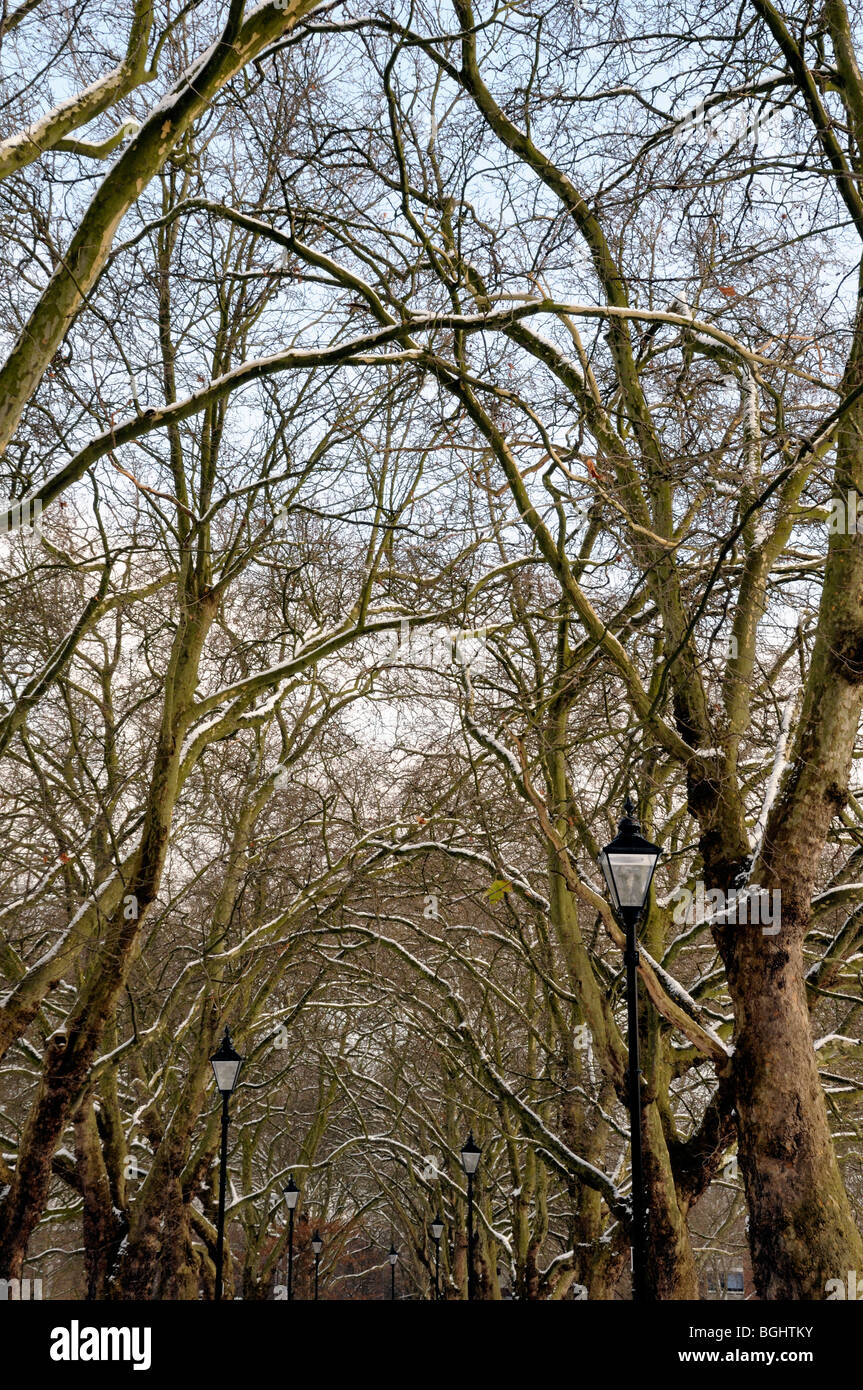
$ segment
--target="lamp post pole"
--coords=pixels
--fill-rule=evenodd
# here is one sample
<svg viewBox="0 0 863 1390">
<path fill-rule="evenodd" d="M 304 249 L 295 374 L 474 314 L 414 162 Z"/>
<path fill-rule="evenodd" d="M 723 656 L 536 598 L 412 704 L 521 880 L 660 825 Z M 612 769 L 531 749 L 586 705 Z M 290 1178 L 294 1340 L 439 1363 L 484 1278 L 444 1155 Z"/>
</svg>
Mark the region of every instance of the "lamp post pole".
<svg viewBox="0 0 863 1390">
<path fill-rule="evenodd" d="M 225 1201 L 229 1115 L 229 1092 L 222 1092 L 220 1164 L 216 1255 L 215 1301 L 221 1301 L 223 1292 L 223 1268 Z"/>
<path fill-rule="evenodd" d="M 227 1175 L 227 1151 L 230 1097 L 236 1085 L 243 1058 L 233 1047 L 227 1025 L 220 1047 L 210 1058 L 217 1087 L 222 1097 L 220 1158 L 216 1256 L 215 1287 L 214 1295 L 215 1301 L 221 1301 L 223 1292 L 223 1269 L 225 1206 Z"/>
<path fill-rule="evenodd" d="M 294 1227 L 294 1209 L 289 1207 L 289 1243 L 288 1266 L 288 1301 L 292 1301 L 293 1297 L 293 1249 Z"/>
<path fill-rule="evenodd" d="M 314 1279 L 314 1301 L 318 1301 L 319 1293 L 319 1269 L 320 1257 L 323 1246 L 323 1241 L 316 1227 L 311 1241 L 311 1245 L 314 1255 L 315 1260 Z"/>
<path fill-rule="evenodd" d="M 391 1301 L 395 1301 L 395 1275 L 396 1265 L 398 1258 L 398 1252 L 393 1243 L 387 1257 L 391 1267 Z"/>
<path fill-rule="evenodd" d="M 641 912 L 629 912 L 624 915 L 626 931 L 625 963 L 626 967 L 628 1042 L 628 1087 L 631 1145 L 633 1233 L 633 1301 L 649 1301 L 646 1276 L 647 1210 L 644 1182 L 641 1081 L 637 975 L 639 960 L 637 928 Z"/>
<path fill-rule="evenodd" d="M 474 1234 L 473 1211 L 473 1173 L 468 1172 L 467 1176 L 468 1186 L 468 1300 L 472 1301 L 474 1297 Z"/>
<path fill-rule="evenodd" d="M 438 1215 L 431 1224 L 431 1231 L 432 1237 L 435 1243 L 435 1301 L 440 1301 L 440 1242 L 444 1227 L 441 1217 Z"/>
<path fill-rule="evenodd" d="M 471 1130 L 466 1142 L 461 1149 L 461 1163 L 467 1178 L 468 1216 L 468 1301 L 473 1300 L 475 1291 L 474 1249 L 474 1216 L 473 1179 L 478 1167 L 482 1150 L 475 1144 Z"/>
<path fill-rule="evenodd" d="M 625 930 L 625 957 L 627 1005 L 628 1076 L 627 1083 L 630 1124 L 632 1184 L 632 1281 L 633 1301 L 643 1302 L 652 1300 L 647 1275 L 648 1211 L 644 1180 L 644 1169 L 637 973 L 639 962 L 637 929 L 647 903 L 654 872 L 662 850 L 642 836 L 631 800 L 627 797 L 617 835 L 601 852 L 599 861 L 615 911 Z"/>
<path fill-rule="evenodd" d="M 299 1196 L 299 1190 L 294 1182 L 292 1173 L 284 1190 L 284 1194 L 289 1213 L 288 1252 L 288 1302 L 293 1300 L 293 1252 L 294 1230 L 294 1215 Z"/>
</svg>

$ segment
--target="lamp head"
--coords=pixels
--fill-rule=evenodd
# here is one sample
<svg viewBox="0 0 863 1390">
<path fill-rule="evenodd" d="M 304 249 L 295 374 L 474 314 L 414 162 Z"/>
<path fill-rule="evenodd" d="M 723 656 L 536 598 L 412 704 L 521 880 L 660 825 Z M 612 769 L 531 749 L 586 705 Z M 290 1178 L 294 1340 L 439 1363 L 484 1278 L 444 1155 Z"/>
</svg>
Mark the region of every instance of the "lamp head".
<svg viewBox="0 0 863 1390">
<path fill-rule="evenodd" d="M 642 834 L 631 799 L 627 797 L 624 807 L 624 814 L 619 823 L 617 835 L 601 852 L 598 859 L 613 905 L 620 915 L 638 918 L 644 910 L 655 869 L 662 852 L 661 848 L 647 840 Z"/>
<path fill-rule="evenodd" d="M 283 1189 L 286 1205 L 289 1210 L 293 1210 L 296 1208 L 300 1192 L 299 1188 L 295 1184 L 291 1173 L 287 1184 Z"/>
<path fill-rule="evenodd" d="M 226 1025 L 223 1038 L 219 1048 L 210 1058 L 216 1082 L 217 1087 L 223 1096 L 230 1095 L 235 1088 L 243 1058 L 233 1047 L 228 1027 Z"/>
<path fill-rule="evenodd" d="M 469 1175 L 476 1173 L 479 1163 L 481 1155 L 481 1149 L 475 1144 L 471 1130 L 468 1137 L 460 1152 L 462 1166 L 465 1173 Z"/>
</svg>

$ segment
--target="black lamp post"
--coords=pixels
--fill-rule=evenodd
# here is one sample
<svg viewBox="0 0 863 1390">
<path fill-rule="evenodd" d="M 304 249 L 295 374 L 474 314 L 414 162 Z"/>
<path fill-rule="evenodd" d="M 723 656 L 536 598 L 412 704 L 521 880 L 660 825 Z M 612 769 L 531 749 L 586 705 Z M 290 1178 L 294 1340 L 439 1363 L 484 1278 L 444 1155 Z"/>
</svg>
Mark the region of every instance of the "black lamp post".
<svg viewBox="0 0 863 1390">
<path fill-rule="evenodd" d="M 398 1252 L 393 1243 L 387 1257 L 391 1267 L 391 1300 L 395 1301 L 395 1271 L 398 1258 Z"/>
<path fill-rule="evenodd" d="M 471 1130 L 468 1138 L 461 1150 L 461 1162 L 468 1181 L 468 1299 L 473 1301 L 475 1284 L 474 1261 L 473 1198 L 473 1177 L 477 1170 L 481 1155 L 481 1150 L 474 1142 Z"/>
<path fill-rule="evenodd" d="M 440 1283 L 439 1279 L 440 1259 L 440 1245 L 444 1224 L 439 1214 L 430 1225 L 432 1237 L 435 1243 L 435 1301 L 439 1301 L 440 1297 Z"/>
<path fill-rule="evenodd" d="M 647 1208 L 644 1185 L 641 1090 L 639 1047 L 637 972 L 639 960 L 637 928 L 646 905 L 654 872 L 662 850 L 642 836 L 631 800 L 627 797 L 617 835 L 601 852 L 598 861 L 606 882 L 614 909 L 626 931 L 625 962 L 626 966 L 628 1029 L 628 1093 L 630 1116 L 632 1167 L 633 1262 L 633 1301 L 649 1301 L 646 1273 L 647 1229 Z"/>
<path fill-rule="evenodd" d="M 300 1192 L 294 1181 L 291 1173 L 287 1185 L 283 1190 L 289 1215 L 288 1266 L 288 1301 L 293 1300 L 293 1284 L 292 1280 L 293 1260 L 294 1215 Z"/>
<path fill-rule="evenodd" d="M 219 1049 L 210 1058 L 217 1087 L 222 1095 L 221 1140 L 217 1235 L 215 1293 L 215 1301 L 221 1301 L 223 1288 L 223 1266 L 225 1198 L 227 1175 L 227 1147 L 229 1116 L 229 1099 L 236 1085 L 243 1059 L 233 1047 L 227 1026 Z"/>
<path fill-rule="evenodd" d="M 317 1229 L 316 1229 L 311 1240 L 311 1244 L 315 1259 L 314 1297 L 314 1301 L 318 1301 L 319 1291 L 319 1267 L 320 1257 L 323 1246 L 323 1241 Z"/>
</svg>

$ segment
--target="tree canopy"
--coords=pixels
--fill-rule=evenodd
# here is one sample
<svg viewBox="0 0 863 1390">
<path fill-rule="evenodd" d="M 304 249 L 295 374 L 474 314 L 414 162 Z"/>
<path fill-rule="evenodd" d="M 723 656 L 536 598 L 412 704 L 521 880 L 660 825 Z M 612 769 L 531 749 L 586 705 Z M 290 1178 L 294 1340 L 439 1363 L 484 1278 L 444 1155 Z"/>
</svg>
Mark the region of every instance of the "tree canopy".
<svg viewBox="0 0 863 1390">
<path fill-rule="evenodd" d="M 24 0 L 0 17 L 0 494 L 0 972 L 0 1278 L 39 1274 L 54 1297 L 193 1299 L 213 1292 L 220 1112 L 209 1061 L 227 1024 L 245 1062 L 232 1106 L 226 1281 L 243 1298 L 269 1298 L 283 1276 L 288 1174 L 300 1185 L 300 1278 L 309 1279 L 309 1231 L 324 1232 L 323 1278 L 333 1298 L 380 1281 L 394 1237 L 411 1295 L 429 1297 L 436 1263 L 429 1222 L 443 1216 L 442 1291 L 461 1298 L 467 1286 L 466 1185 L 458 1154 L 470 1128 L 481 1146 L 474 1267 L 483 1298 L 626 1297 L 632 1224 L 623 935 L 595 860 L 632 793 L 644 831 L 664 849 L 641 930 L 639 972 L 650 1288 L 655 1299 L 713 1297 L 745 1263 L 760 1299 L 819 1299 L 863 1262 L 863 749 L 863 407 L 861 7 L 857 4 L 540 1 L 405 0 L 368 10 L 353 0 L 137 0 L 124 16 L 103 0 Z"/>
</svg>

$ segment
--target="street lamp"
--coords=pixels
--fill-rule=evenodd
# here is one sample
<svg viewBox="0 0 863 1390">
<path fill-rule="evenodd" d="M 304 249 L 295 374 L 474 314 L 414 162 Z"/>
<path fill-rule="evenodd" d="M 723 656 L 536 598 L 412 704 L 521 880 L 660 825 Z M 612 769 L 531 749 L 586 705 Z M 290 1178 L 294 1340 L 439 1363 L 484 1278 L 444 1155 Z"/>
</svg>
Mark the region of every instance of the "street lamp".
<svg viewBox="0 0 863 1390">
<path fill-rule="evenodd" d="M 461 1150 L 461 1162 L 468 1181 L 468 1299 L 473 1300 L 475 1283 L 474 1264 L 473 1201 L 473 1178 L 478 1168 L 481 1155 L 481 1150 L 474 1142 L 471 1129 L 467 1140 Z"/>
<path fill-rule="evenodd" d="M 315 1256 L 315 1269 L 314 1300 L 318 1302 L 319 1288 L 319 1267 L 320 1257 L 323 1246 L 323 1241 L 317 1229 L 316 1228 L 311 1241 L 311 1246 Z"/>
<path fill-rule="evenodd" d="M 646 906 L 655 869 L 663 850 L 643 837 L 631 800 L 627 797 L 617 835 L 601 852 L 598 859 L 615 911 L 626 931 L 625 953 L 628 1025 L 628 1093 L 630 1120 L 632 1162 L 633 1274 L 633 1301 L 649 1301 L 646 1275 L 647 1206 L 644 1182 L 638 1012 L 637 971 L 639 960 L 637 928 Z"/>
<path fill-rule="evenodd" d="M 440 1244 L 444 1226 L 442 1219 L 439 1214 L 431 1224 L 430 1228 L 433 1239 L 435 1243 L 435 1300 L 439 1302 L 440 1296 L 439 1267 L 440 1265 Z"/>
<path fill-rule="evenodd" d="M 292 1271 L 293 1263 L 294 1215 L 300 1193 L 299 1189 L 294 1183 L 292 1173 L 283 1191 L 289 1216 L 288 1286 L 288 1301 L 292 1301 L 293 1295 Z"/>
<path fill-rule="evenodd" d="M 395 1301 L 395 1269 L 398 1258 L 398 1252 L 393 1243 L 387 1257 L 391 1267 L 391 1299 Z"/>
<path fill-rule="evenodd" d="M 227 1025 L 219 1048 L 210 1059 L 217 1087 L 222 1097 L 220 1167 L 217 1232 L 215 1301 L 221 1301 L 223 1286 L 223 1266 L 224 1230 L 228 1127 L 229 1119 L 229 1099 L 236 1085 L 243 1058 L 234 1050 Z"/>
</svg>

